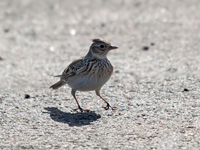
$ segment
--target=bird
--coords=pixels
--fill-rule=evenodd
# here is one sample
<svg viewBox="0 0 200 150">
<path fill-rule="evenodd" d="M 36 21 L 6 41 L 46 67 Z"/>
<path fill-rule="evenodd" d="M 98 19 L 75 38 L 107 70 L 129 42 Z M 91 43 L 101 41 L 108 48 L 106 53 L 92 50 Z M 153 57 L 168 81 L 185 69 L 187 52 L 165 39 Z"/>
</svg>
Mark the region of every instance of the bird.
<svg viewBox="0 0 200 150">
<path fill-rule="evenodd" d="M 73 96 L 78 106 L 78 108 L 74 110 L 79 110 L 82 112 L 84 111 L 87 112 L 91 110 L 83 109 L 81 108 L 75 95 L 76 91 L 95 91 L 96 95 L 100 97 L 107 105 L 103 109 L 107 110 L 110 108 L 115 111 L 116 107 L 111 107 L 111 105 L 100 95 L 100 91 L 102 87 L 110 78 L 113 72 L 113 67 L 109 60 L 107 58 L 107 54 L 112 50 L 118 49 L 118 47 L 116 46 L 112 46 L 111 43 L 110 43 L 103 39 L 99 38 L 92 39 L 92 43 L 87 54 L 83 57 L 74 61 L 66 67 L 67 68 L 63 71 L 62 75 L 57 75 L 54 77 L 60 77 L 60 81 L 59 81 L 51 86 L 49 87 L 55 90 L 59 88 L 66 84 L 68 84 L 71 89 L 71 93 Z"/>
</svg>

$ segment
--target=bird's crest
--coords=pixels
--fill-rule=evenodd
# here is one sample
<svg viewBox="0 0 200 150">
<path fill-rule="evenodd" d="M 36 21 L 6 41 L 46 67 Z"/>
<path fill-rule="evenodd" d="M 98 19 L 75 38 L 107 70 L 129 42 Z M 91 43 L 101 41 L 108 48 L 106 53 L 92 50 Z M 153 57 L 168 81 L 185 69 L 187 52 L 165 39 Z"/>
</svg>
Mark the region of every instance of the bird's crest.
<svg viewBox="0 0 200 150">
<path fill-rule="evenodd" d="M 97 39 L 93 39 L 92 42 L 96 43 L 103 42 L 109 45 L 112 45 L 107 41 L 106 40 L 99 38 L 95 38 Z"/>
</svg>

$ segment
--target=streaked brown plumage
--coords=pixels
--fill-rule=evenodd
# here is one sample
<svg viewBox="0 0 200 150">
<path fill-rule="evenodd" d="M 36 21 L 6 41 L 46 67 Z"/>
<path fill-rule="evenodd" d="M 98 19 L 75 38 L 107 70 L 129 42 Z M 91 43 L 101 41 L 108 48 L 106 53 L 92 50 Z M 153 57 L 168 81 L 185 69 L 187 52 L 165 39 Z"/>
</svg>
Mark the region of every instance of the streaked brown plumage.
<svg viewBox="0 0 200 150">
<path fill-rule="evenodd" d="M 60 81 L 50 87 L 50 88 L 55 89 L 57 89 L 62 86 L 66 84 L 67 84 L 72 88 L 71 93 L 76 101 L 78 106 L 78 110 L 79 108 L 82 113 L 83 109 L 80 106 L 76 98 L 75 93 L 77 91 L 95 91 L 97 96 L 98 96 L 107 103 L 107 105 L 104 109 L 109 109 L 110 106 L 113 109 L 107 101 L 101 97 L 100 92 L 101 87 L 108 81 L 113 72 L 113 67 L 110 62 L 107 58 L 107 54 L 110 50 L 119 48 L 115 46 L 113 46 L 108 42 L 102 39 L 93 39 L 93 43 L 90 47 L 89 51 L 85 57 L 78 59 L 74 61 L 63 71 L 62 75 L 58 75 L 55 77 L 60 77 Z"/>
</svg>

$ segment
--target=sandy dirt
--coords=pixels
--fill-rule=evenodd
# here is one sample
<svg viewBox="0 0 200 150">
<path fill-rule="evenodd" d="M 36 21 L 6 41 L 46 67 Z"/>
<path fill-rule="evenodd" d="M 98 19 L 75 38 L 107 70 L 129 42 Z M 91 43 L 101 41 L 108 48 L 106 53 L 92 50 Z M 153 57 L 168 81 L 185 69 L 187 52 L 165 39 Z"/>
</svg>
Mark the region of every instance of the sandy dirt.
<svg viewBox="0 0 200 150">
<path fill-rule="evenodd" d="M 200 17 L 199 12 L 200 4 L 198 0 L 180 0 L 176 1 L 152 0 L 111 0 L 107 1 L 103 0 L 96 1 L 88 0 L 1 0 L 0 5 L 0 122 L 0 149 L 97 149 L 112 150 L 121 149 L 128 150 L 155 149 L 164 150 L 179 149 L 196 150 L 200 149 L 200 41 Z M 88 113 L 82 113 L 73 111 L 77 106 L 68 86 L 53 91 L 48 87 L 59 80 L 51 76 L 61 73 L 70 62 L 86 54 L 93 38 L 103 38 L 120 48 L 118 50 L 110 52 L 108 57 L 115 69 L 111 78 L 101 90 L 101 95 L 113 106 L 118 108 L 114 111 L 102 109 L 105 103 L 92 92 L 77 92 L 78 101 L 83 108 L 92 110 Z M 29 94 L 30 98 L 24 98 L 24 94 Z"/>
</svg>

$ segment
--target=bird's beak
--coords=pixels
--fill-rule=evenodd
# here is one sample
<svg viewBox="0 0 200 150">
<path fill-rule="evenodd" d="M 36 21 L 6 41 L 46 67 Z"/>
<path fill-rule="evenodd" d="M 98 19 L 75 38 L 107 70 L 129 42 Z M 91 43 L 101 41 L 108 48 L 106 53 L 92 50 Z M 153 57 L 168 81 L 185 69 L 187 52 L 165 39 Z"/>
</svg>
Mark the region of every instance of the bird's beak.
<svg viewBox="0 0 200 150">
<path fill-rule="evenodd" d="M 110 46 L 109 48 L 110 50 L 117 49 L 119 48 L 116 46 Z"/>
</svg>

